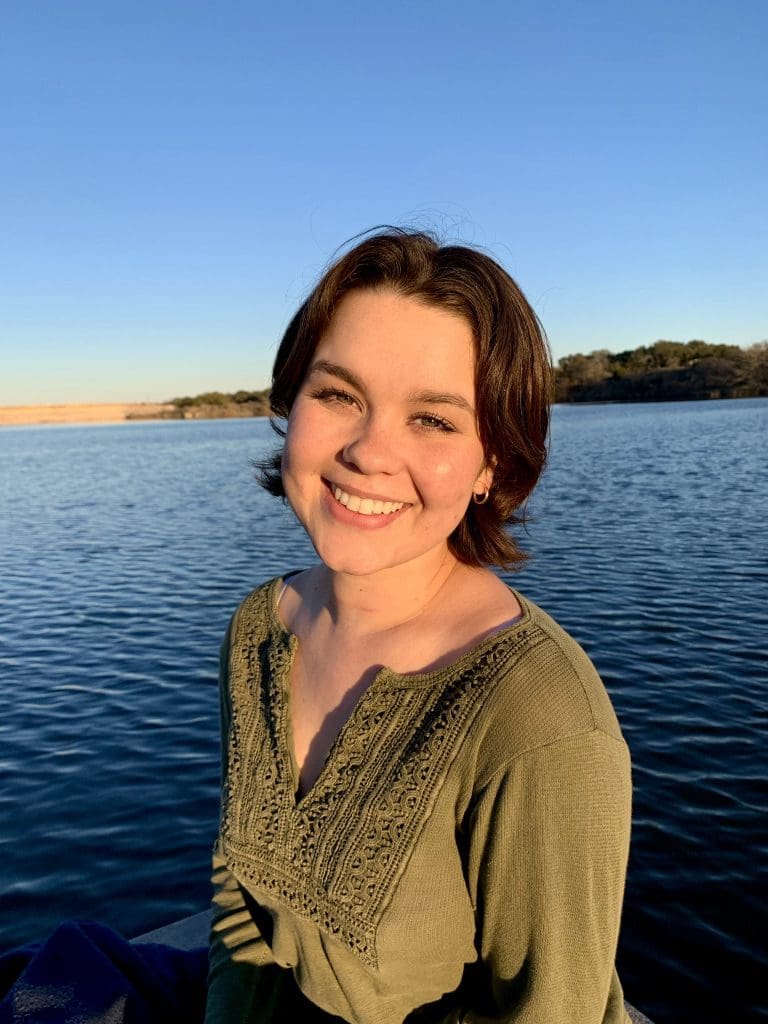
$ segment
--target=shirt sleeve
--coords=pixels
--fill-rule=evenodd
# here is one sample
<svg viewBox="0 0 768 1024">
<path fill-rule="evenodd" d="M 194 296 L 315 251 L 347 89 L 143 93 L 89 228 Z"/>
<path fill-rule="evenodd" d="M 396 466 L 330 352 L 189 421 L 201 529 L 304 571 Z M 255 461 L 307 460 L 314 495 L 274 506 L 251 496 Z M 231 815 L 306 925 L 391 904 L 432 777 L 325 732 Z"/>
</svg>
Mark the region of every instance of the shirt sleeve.
<svg viewBox="0 0 768 1024">
<path fill-rule="evenodd" d="M 623 1024 L 628 1021 L 614 965 L 628 852 L 631 796 L 629 756 L 624 742 L 596 730 L 558 740 L 523 754 L 491 778 L 478 795 L 472 811 L 469 830 L 468 881 L 477 916 L 479 961 L 470 1005 L 463 1006 L 461 1019 L 469 1024 L 492 1021 L 520 1024 Z"/>
<path fill-rule="evenodd" d="M 206 1005 L 205 1024 L 254 1024 L 272 1019 L 269 1004 L 275 995 L 283 972 L 272 961 L 271 953 L 247 907 L 242 889 L 224 862 L 217 845 L 213 855 L 213 911 L 210 935 L 208 989 Z"/>
<path fill-rule="evenodd" d="M 208 989 L 204 1024 L 282 1024 L 292 1019 L 310 1024 L 330 1024 L 340 1019 L 321 1012 L 308 1001 L 299 988 L 292 970 L 276 963 L 272 951 L 272 920 L 269 912 L 259 905 L 252 894 L 242 885 L 228 866 L 218 838 L 213 853 L 212 887 L 213 891 L 209 954 Z M 229 676 L 230 647 L 238 611 L 230 623 L 221 648 L 219 670 L 221 741 L 221 779 L 223 800 L 227 789 L 227 757 L 232 709 Z"/>
<path fill-rule="evenodd" d="M 246 895 L 224 860 L 217 840 L 213 854 L 212 886 L 213 890 L 209 956 L 208 993 L 206 1004 L 205 1024 L 254 1024 L 272 1019 L 271 1003 L 276 996 L 284 972 L 274 964 L 270 949 L 247 906 Z M 231 715 L 228 681 L 229 646 L 232 627 L 231 622 L 221 647 L 219 674 L 222 775 L 222 793 L 226 784 L 226 767 L 229 727 Z"/>
</svg>

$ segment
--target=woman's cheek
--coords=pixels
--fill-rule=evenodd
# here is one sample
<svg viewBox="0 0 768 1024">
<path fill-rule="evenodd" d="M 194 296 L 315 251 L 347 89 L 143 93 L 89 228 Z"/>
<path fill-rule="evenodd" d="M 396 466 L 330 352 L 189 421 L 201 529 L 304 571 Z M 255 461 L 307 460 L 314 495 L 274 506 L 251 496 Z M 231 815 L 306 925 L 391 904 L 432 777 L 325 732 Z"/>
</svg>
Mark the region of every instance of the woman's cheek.
<svg viewBox="0 0 768 1024">
<path fill-rule="evenodd" d="M 455 458 L 437 458 L 432 465 L 430 471 L 432 486 L 435 490 L 435 497 L 439 497 L 446 506 L 458 502 L 463 502 L 466 497 L 468 501 L 468 489 L 471 489 L 474 479 L 470 477 L 466 466 L 459 463 Z"/>
</svg>

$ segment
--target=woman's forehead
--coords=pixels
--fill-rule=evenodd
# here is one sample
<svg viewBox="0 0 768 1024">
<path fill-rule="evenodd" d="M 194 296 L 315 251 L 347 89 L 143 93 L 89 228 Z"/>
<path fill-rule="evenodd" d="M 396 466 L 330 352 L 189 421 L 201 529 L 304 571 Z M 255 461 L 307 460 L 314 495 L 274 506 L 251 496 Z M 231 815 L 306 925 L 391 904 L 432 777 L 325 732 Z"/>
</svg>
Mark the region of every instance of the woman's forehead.
<svg viewBox="0 0 768 1024">
<path fill-rule="evenodd" d="M 471 327 L 464 317 L 450 310 L 426 302 L 420 298 L 402 294 L 392 289 L 366 289 L 349 292 L 338 304 L 329 324 L 320 339 L 320 344 L 327 339 L 347 341 L 350 335 L 360 345 L 367 340 L 387 344 L 441 345 L 448 355 L 451 348 L 458 348 L 465 356 L 468 351 L 474 360 L 474 339 Z"/>
<path fill-rule="evenodd" d="M 326 363 L 342 366 L 360 378 L 390 378 L 400 391 L 407 385 L 474 392 L 475 348 L 471 329 L 463 318 L 443 309 L 390 290 L 351 292 L 342 300 L 327 330 L 322 336 L 312 359 L 311 366 Z"/>
</svg>

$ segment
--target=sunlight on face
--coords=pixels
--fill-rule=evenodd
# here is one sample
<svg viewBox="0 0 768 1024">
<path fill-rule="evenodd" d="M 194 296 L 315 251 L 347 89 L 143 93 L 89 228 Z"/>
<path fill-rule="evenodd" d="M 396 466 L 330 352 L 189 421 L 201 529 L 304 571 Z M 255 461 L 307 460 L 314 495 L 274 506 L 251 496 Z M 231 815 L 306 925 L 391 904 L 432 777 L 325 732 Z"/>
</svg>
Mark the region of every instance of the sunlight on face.
<svg viewBox="0 0 768 1024">
<path fill-rule="evenodd" d="M 318 347 L 290 414 L 283 463 L 283 479 L 288 500 L 325 564 L 338 571 L 365 574 L 422 559 L 426 562 L 446 556 L 448 538 L 463 517 L 473 492 L 485 490 L 490 482 L 475 419 L 474 344 L 471 330 L 465 319 L 390 290 L 358 290 L 345 296 Z"/>
</svg>

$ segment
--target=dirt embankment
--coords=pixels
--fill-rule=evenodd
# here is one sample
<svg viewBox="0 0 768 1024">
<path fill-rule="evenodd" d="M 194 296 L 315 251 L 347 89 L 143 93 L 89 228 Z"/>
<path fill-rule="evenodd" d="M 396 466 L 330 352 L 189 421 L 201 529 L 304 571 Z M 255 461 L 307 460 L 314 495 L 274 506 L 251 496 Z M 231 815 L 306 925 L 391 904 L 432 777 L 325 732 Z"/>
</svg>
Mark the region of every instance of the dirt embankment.
<svg viewBox="0 0 768 1024">
<path fill-rule="evenodd" d="M 6 426 L 62 424 L 107 423 L 138 419 L 158 419 L 179 417 L 179 412 L 172 403 L 90 403 L 88 404 L 71 404 L 9 407 L 0 407 L 0 427 Z"/>
</svg>

